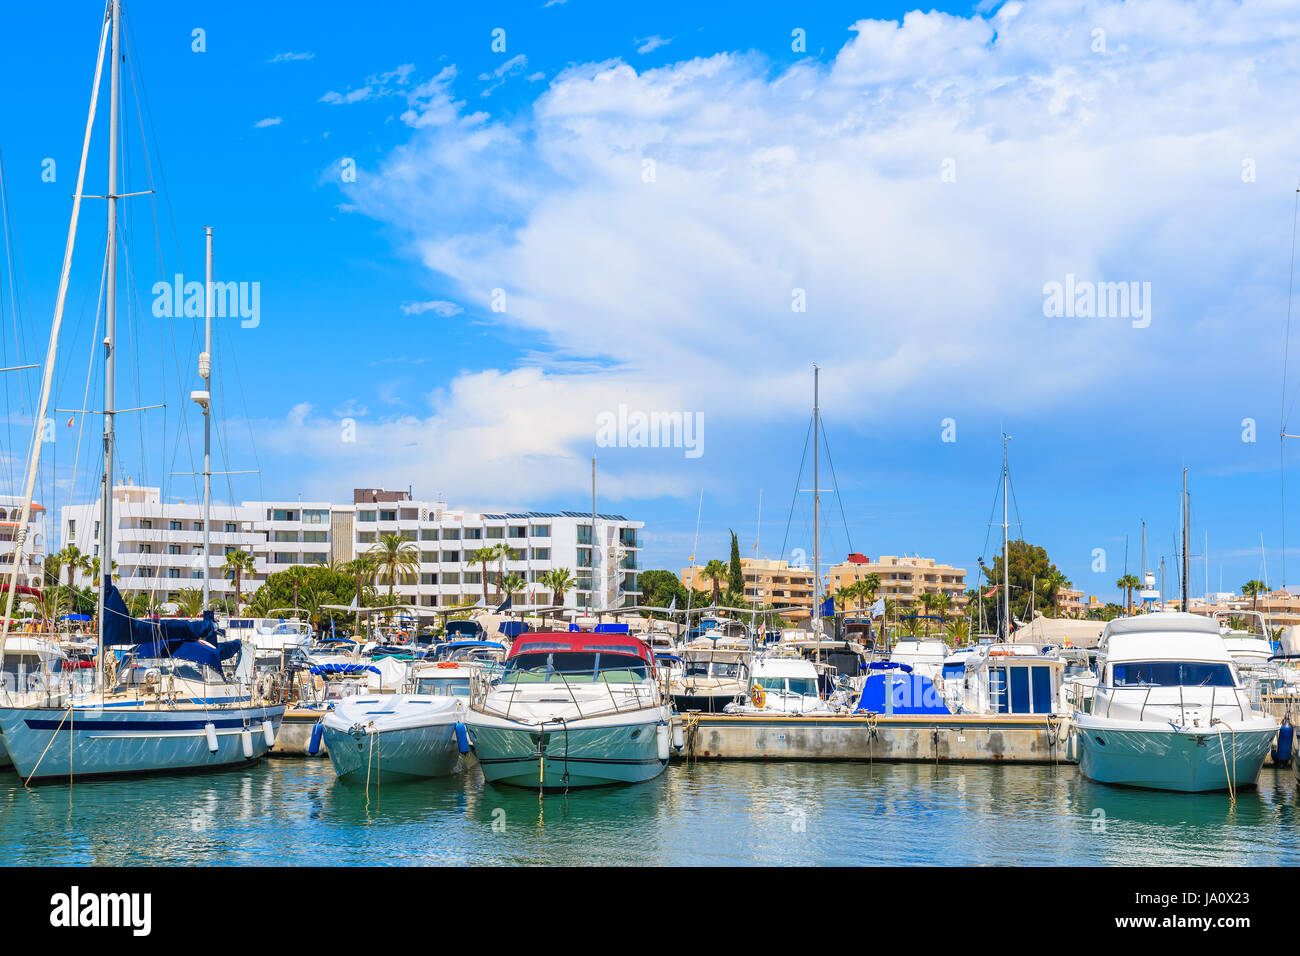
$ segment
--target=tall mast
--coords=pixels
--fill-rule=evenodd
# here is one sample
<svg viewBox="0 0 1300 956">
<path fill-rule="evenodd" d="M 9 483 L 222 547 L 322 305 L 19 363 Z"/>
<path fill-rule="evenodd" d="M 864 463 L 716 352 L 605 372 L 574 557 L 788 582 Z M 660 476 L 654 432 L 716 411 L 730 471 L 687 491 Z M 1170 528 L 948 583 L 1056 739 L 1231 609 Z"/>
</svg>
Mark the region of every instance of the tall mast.
<svg viewBox="0 0 1300 956">
<path fill-rule="evenodd" d="M 1002 436 L 1003 442 L 1003 494 L 1004 518 L 1002 526 L 1004 534 L 1004 564 L 1003 599 L 1004 639 L 1010 640 L 1011 630 L 1011 622 L 1009 598 L 1009 525 L 1008 496 L 1009 476 L 1006 444 L 1010 437 L 1004 432 Z"/>
<path fill-rule="evenodd" d="M 819 528 L 820 523 L 819 448 L 819 367 L 814 364 L 814 413 L 813 430 L 814 452 L 813 489 L 814 501 L 813 552 L 813 610 L 812 621 L 814 635 L 820 636 L 821 623 Z"/>
<path fill-rule="evenodd" d="M 106 48 L 110 22 L 106 17 L 102 27 L 77 180 L 51 330 L 43 369 L 40 399 L 34 425 L 19 526 L 16 530 L 12 565 L 4 605 L 3 621 L 0 625 L 0 668 L 3 663 L 23 557 L 44 434 L 44 423 L 47 412 L 75 242 L 89 149 L 101 82 L 103 61 Z"/>
<path fill-rule="evenodd" d="M 1182 540 L 1181 608 L 1184 612 L 1188 611 L 1188 594 L 1189 572 L 1188 541 L 1190 520 L 1189 511 L 1189 500 L 1187 492 L 1187 469 L 1183 468 L 1183 517 Z"/>
<path fill-rule="evenodd" d="M 597 574 L 597 532 L 596 523 L 597 519 L 596 496 L 596 459 L 593 455 L 592 462 L 592 512 L 591 541 L 591 588 L 590 592 L 591 600 L 590 609 L 594 611 L 596 607 L 595 603 Z"/>
<path fill-rule="evenodd" d="M 211 472 L 210 448 L 211 428 L 211 323 L 213 308 L 213 272 L 212 227 L 205 227 L 205 342 L 204 349 L 199 358 L 199 373 L 204 381 L 204 390 L 192 396 L 203 408 L 204 422 L 203 494 L 203 542 L 202 547 L 203 579 L 203 612 L 207 611 L 210 605 L 210 550 Z"/>
<path fill-rule="evenodd" d="M 105 312 L 105 350 L 103 434 L 104 459 L 103 482 L 101 491 L 100 554 L 102 578 L 97 601 L 99 627 L 96 678 L 102 690 L 102 665 L 104 658 L 105 604 L 106 593 L 112 579 L 112 524 L 113 514 L 112 491 L 113 457 L 115 438 L 115 323 L 116 319 L 117 215 L 117 140 L 120 67 L 120 0 L 110 0 L 112 23 L 110 82 L 110 115 L 108 148 L 107 237 L 106 250 L 107 262 Z"/>
</svg>

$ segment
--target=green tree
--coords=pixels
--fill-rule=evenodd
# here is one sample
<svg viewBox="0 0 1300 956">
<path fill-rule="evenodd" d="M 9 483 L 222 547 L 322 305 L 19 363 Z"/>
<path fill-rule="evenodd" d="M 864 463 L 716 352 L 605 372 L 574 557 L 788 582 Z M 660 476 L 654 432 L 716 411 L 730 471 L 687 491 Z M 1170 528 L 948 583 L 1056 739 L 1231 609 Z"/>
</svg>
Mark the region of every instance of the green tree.
<svg viewBox="0 0 1300 956">
<path fill-rule="evenodd" d="M 1048 574 L 1045 585 L 1050 598 L 1053 617 L 1059 617 L 1059 607 L 1058 603 L 1060 592 L 1070 588 L 1071 584 L 1070 580 L 1058 569 L 1053 568 Z"/>
<path fill-rule="evenodd" d="M 386 533 L 381 535 L 378 540 L 368 551 L 367 555 L 375 565 L 378 578 L 388 582 L 388 602 L 393 603 L 394 587 L 400 577 L 417 572 L 419 565 L 418 545 L 398 534 Z"/>
<path fill-rule="evenodd" d="M 1129 573 L 1124 575 L 1116 581 L 1116 587 L 1126 593 L 1126 613 L 1132 614 L 1132 590 L 1140 588 L 1141 584 L 1140 580 L 1135 574 Z"/>
<path fill-rule="evenodd" d="M 1008 542 L 1009 567 L 1008 575 L 1010 586 L 1009 604 L 1013 615 L 1022 620 L 1027 620 L 1030 602 L 1036 598 L 1051 603 L 1054 599 L 1054 593 L 1051 583 L 1054 573 L 1060 575 L 1059 571 L 1050 560 L 1045 549 L 1022 540 Z M 992 567 L 982 565 L 989 585 L 1003 585 L 1003 557 L 1000 553 L 995 555 Z M 1000 592 L 994 598 L 1000 604 L 1003 596 Z"/>
<path fill-rule="evenodd" d="M 484 604 L 488 604 L 488 564 L 496 559 L 496 547 L 483 547 L 470 552 L 466 557 L 467 563 L 478 563 L 481 568 L 482 595 Z"/>
<path fill-rule="evenodd" d="M 712 603 L 715 605 L 719 604 L 719 598 L 721 591 L 721 583 L 729 574 L 727 565 L 720 560 L 712 559 L 706 565 L 703 572 L 704 579 L 712 582 Z"/>
<path fill-rule="evenodd" d="M 186 588 L 179 591 L 175 602 L 178 616 L 190 618 L 196 618 L 202 615 L 203 609 L 203 595 L 201 590 L 196 588 Z"/>
<path fill-rule="evenodd" d="M 1255 579 L 1251 579 L 1241 586 L 1240 590 L 1242 595 L 1252 597 L 1252 611 L 1256 609 L 1258 596 L 1262 593 L 1266 593 L 1268 589 L 1265 582 Z"/>
<path fill-rule="evenodd" d="M 568 568 L 556 568 L 543 574 L 538 582 L 551 591 L 551 604 L 556 605 L 563 605 L 565 594 L 575 586 L 576 582 Z"/>
<path fill-rule="evenodd" d="M 744 583 L 738 538 L 735 532 L 731 530 L 731 548 L 729 568 L 728 591 L 732 594 L 738 596 L 742 602 L 744 598 Z"/>
<path fill-rule="evenodd" d="M 79 570 L 85 571 L 89 569 L 89 560 L 76 545 L 70 544 L 57 553 L 61 564 L 67 571 L 67 586 L 70 592 L 74 587 L 74 575 Z"/>
<path fill-rule="evenodd" d="M 242 581 L 245 574 L 252 575 L 255 569 L 255 560 L 252 553 L 241 549 L 233 549 L 226 554 L 221 570 L 222 575 L 231 579 L 233 584 L 236 608 L 242 603 Z"/>
<path fill-rule="evenodd" d="M 523 591 L 527 584 L 526 579 L 517 573 L 511 572 L 503 577 L 501 581 L 501 587 L 505 594 L 510 597 L 513 605 L 515 594 Z"/>
</svg>

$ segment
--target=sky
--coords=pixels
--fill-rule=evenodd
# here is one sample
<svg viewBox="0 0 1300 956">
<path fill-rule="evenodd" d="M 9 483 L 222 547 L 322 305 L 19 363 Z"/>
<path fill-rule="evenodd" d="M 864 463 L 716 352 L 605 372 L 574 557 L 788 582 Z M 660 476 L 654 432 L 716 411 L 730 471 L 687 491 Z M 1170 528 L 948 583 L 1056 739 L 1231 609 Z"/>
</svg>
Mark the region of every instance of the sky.
<svg viewBox="0 0 1300 956">
<path fill-rule="evenodd" d="M 823 561 L 849 553 L 918 554 L 971 569 L 1000 544 L 1001 433 L 1009 434 L 1013 533 L 1041 545 L 1080 590 L 1114 600 L 1119 575 L 1139 569 L 1145 520 L 1149 568 L 1166 559 L 1172 592 L 1183 467 L 1191 494 L 1191 594 L 1237 588 L 1249 578 L 1300 584 L 1300 512 L 1291 492 L 1284 581 L 1282 478 L 1300 452 L 1277 437 L 1300 389 L 1288 320 L 1300 152 L 1294 102 L 1300 70 L 1300 7 L 1282 0 L 1042 0 L 926 5 L 886 2 L 608 5 L 581 0 L 500 4 L 201 4 L 128 2 L 122 137 L 125 177 L 123 206 L 118 406 L 167 405 L 121 416 L 117 475 L 194 501 L 203 425 L 191 402 L 201 322 L 159 314 L 154 282 L 202 279 L 204 225 L 214 227 L 216 276 L 257 294 L 256 316 L 215 322 L 216 469 L 217 499 L 349 500 L 352 487 L 389 486 L 470 509 L 587 510 L 595 455 L 599 509 L 645 521 L 643 567 L 681 568 L 689 556 L 726 558 L 732 529 L 748 555 L 799 561 L 811 552 L 810 421 L 814 365 L 820 366 Z M 41 360 L 50 330 L 103 8 L 93 1 L 16 7 L 0 40 L 7 258 L 0 262 L 1 367 Z M 84 199 L 52 401 L 59 410 L 103 407 L 98 360 L 104 200 Z M 99 418 L 58 412 L 38 494 L 55 506 L 96 496 Z M 5 398 L 0 484 L 19 484 L 39 377 L 0 372 Z M 687 442 L 651 448 L 645 433 L 613 427 L 624 416 L 679 413 L 696 426 Z M 85 192 L 105 192 L 107 95 L 90 152 Z"/>
</svg>

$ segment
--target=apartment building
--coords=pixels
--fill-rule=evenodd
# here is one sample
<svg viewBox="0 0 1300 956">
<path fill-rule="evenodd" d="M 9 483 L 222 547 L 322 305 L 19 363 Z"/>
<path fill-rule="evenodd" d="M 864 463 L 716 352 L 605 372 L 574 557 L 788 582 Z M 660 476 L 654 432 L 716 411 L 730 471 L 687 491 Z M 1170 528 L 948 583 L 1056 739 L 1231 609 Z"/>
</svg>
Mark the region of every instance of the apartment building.
<svg viewBox="0 0 1300 956">
<path fill-rule="evenodd" d="M 564 599 L 568 607 L 616 608 L 636 603 L 642 523 L 616 514 L 597 514 L 594 531 L 590 512 L 517 512 L 489 514 L 449 509 L 444 501 L 416 501 L 410 492 L 355 488 L 352 502 L 343 504 L 320 501 L 256 501 L 212 506 L 211 543 L 207 563 L 212 592 L 219 596 L 233 593 L 233 584 L 220 574 L 226 552 L 238 548 L 254 554 L 254 574 L 240 583 L 244 594 L 251 594 L 269 575 L 299 565 L 344 563 L 364 554 L 386 534 L 396 534 L 417 545 L 420 568 L 393 586 L 396 600 L 421 607 L 453 607 L 482 599 L 483 567 L 468 560 L 473 551 L 501 543 L 512 549 L 504 573 L 516 573 L 528 582 L 523 598 L 531 603 L 549 603 L 551 593 L 538 581 L 554 568 L 569 568 L 578 584 Z M 119 586 L 125 591 L 148 591 L 171 600 L 182 588 L 201 587 L 204 574 L 202 504 L 193 502 L 163 502 L 160 489 L 128 485 L 114 488 L 113 554 Z M 99 555 L 99 503 L 62 508 L 62 534 L 88 555 Z M 495 599 L 499 564 L 488 566 L 488 599 Z"/>
<path fill-rule="evenodd" d="M 965 569 L 939 563 L 935 559 L 916 556 L 895 556 L 883 555 L 874 561 L 859 553 L 854 553 L 842 563 L 831 566 L 827 573 L 827 590 L 831 593 L 860 581 L 870 574 L 875 574 L 881 580 L 877 596 L 886 598 L 901 608 L 917 609 L 923 594 L 949 594 L 955 609 L 966 605 Z"/>
<path fill-rule="evenodd" d="M 46 509 L 33 501 L 29 517 L 24 559 L 19 571 L 19 585 L 38 588 L 42 587 L 43 572 L 42 568 L 47 546 Z M 13 569 L 14 554 L 21 517 L 23 497 L 14 495 L 0 495 L 0 575 L 6 583 Z"/>
<path fill-rule="evenodd" d="M 791 567 L 787 561 L 741 558 L 741 566 L 746 602 L 811 613 L 813 602 L 813 578 L 811 569 L 806 567 Z M 679 579 L 685 586 L 711 592 L 713 584 L 704 574 L 704 566 L 693 566 L 680 570 Z M 728 584 L 723 580 L 719 584 L 724 590 Z"/>
</svg>

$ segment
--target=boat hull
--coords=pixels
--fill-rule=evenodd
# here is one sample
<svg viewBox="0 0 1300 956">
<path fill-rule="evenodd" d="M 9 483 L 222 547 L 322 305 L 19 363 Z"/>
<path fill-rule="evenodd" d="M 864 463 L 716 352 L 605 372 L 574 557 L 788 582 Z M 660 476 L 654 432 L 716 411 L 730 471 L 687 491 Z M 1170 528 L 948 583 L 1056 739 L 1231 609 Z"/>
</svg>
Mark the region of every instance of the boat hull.
<svg viewBox="0 0 1300 956">
<path fill-rule="evenodd" d="M 735 693 L 730 693 L 713 695 L 705 694 L 676 693 L 671 695 L 674 708 L 680 713 L 694 712 L 707 713 L 723 713 L 723 708 L 736 700 L 739 695 Z"/>
<path fill-rule="evenodd" d="M 355 782 L 371 780 L 410 780 L 451 775 L 462 767 L 454 720 L 426 726 L 384 731 L 350 731 L 324 725 L 324 737 L 332 766 L 340 779 Z"/>
<path fill-rule="evenodd" d="M 141 710 L 88 707 L 0 708 L 0 726 L 6 751 L 18 775 L 37 783 L 75 778 L 197 772 L 230 768 L 258 761 L 268 751 L 261 723 L 266 718 L 278 729 L 284 707 L 247 707 L 212 709 Z M 205 729 L 209 721 L 214 725 L 217 748 L 211 751 Z M 250 739 L 249 753 L 245 754 L 245 731 Z"/>
<path fill-rule="evenodd" d="M 1089 719 L 1089 715 L 1076 715 L 1075 722 L 1081 772 L 1089 779 L 1101 783 L 1183 792 L 1209 792 L 1254 786 L 1276 736 L 1276 721 L 1253 721 L 1233 727 L 1191 728 Z"/>
<path fill-rule="evenodd" d="M 554 720 L 541 725 L 516 723 L 471 711 L 465 720 L 475 752 L 486 781 L 531 789 L 559 790 L 644 782 L 661 775 L 669 761 L 660 755 L 658 726 L 666 725 L 671 715 L 667 707 L 640 711 L 638 715 L 616 721 L 605 719 L 567 721 L 567 734 L 565 724 Z"/>
</svg>

